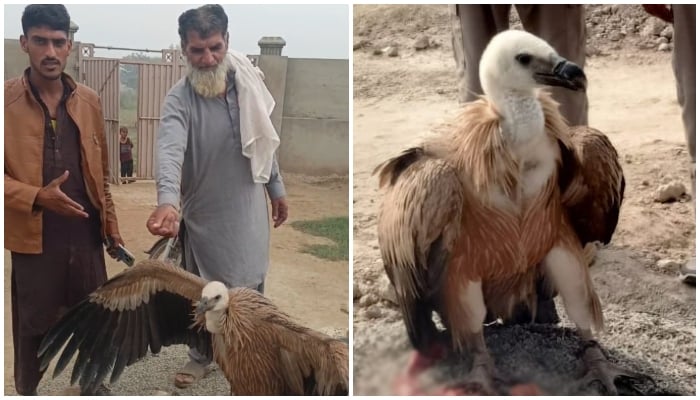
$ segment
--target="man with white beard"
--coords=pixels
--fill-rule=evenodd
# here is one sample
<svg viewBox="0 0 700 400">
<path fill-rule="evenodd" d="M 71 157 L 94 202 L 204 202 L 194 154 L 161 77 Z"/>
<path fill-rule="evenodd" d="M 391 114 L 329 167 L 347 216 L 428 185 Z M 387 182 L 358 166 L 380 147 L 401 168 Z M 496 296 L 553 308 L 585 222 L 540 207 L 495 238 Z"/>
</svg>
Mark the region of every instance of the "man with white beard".
<svg viewBox="0 0 700 400">
<path fill-rule="evenodd" d="M 274 153 L 280 141 L 269 118 L 274 102 L 263 82 L 261 72 L 239 53 L 228 50 L 228 19 L 222 7 L 217 5 L 207 5 L 184 12 L 178 19 L 182 50 L 187 59 L 188 73 L 168 93 L 165 99 L 157 138 L 156 180 L 159 205 L 147 221 L 147 227 L 152 234 L 170 237 L 179 235 L 184 251 L 184 264 L 186 269 L 207 279 L 224 282 L 228 287 L 249 287 L 263 292 L 269 261 L 269 222 L 265 191 L 269 197 L 274 228 L 280 226 L 287 218 L 285 190 Z M 191 348 L 188 362 L 175 376 L 175 385 L 181 388 L 190 386 L 204 376 L 212 360 Z"/>
</svg>

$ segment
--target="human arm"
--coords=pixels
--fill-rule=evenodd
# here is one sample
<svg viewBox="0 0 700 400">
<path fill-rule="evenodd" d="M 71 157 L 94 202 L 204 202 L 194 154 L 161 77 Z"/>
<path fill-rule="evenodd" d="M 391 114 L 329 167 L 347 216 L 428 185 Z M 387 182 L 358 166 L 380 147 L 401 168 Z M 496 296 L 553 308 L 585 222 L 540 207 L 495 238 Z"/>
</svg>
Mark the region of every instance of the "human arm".
<svg viewBox="0 0 700 400">
<path fill-rule="evenodd" d="M 284 185 L 283 180 L 279 171 L 279 166 L 276 157 L 273 158 L 272 168 L 269 181 L 266 185 L 266 189 L 270 198 L 272 212 L 272 216 L 274 223 L 274 227 L 276 228 L 285 222 L 288 217 L 288 206 L 286 202 L 286 191 Z"/>
<path fill-rule="evenodd" d="M 172 237 L 177 235 L 179 227 L 179 212 L 182 166 L 187 145 L 187 134 L 189 123 L 189 109 L 185 107 L 181 98 L 173 94 L 169 94 L 165 99 L 156 142 L 156 181 L 158 205 L 147 221 L 147 228 L 151 234 Z"/>
<path fill-rule="evenodd" d="M 5 203 L 7 207 L 28 213 L 38 212 L 43 208 L 49 209 L 59 214 L 69 216 L 82 217 L 86 218 L 88 215 L 84 211 L 83 206 L 71 199 L 60 190 L 60 186 L 68 177 L 68 170 L 64 174 L 55 179 L 44 187 L 36 187 L 17 180 L 5 172 L 4 186 L 5 184 Z"/>
</svg>

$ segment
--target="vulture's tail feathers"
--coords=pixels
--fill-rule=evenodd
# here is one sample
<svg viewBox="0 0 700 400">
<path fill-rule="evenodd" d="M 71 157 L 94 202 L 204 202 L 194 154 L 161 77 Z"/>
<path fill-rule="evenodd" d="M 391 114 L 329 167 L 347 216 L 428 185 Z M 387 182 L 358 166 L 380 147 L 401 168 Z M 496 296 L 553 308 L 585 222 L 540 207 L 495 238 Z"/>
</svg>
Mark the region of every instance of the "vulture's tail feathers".
<svg viewBox="0 0 700 400">
<path fill-rule="evenodd" d="M 404 151 L 399 156 L 392 158 L 376 167 L 373 172 L 372 175 L 379 173 L 379 188 L 383 187 L 388 183 L 392 186 L 401 174 L 412 164 L 421 158 L 425 153 L 423 148 L 419 147 L 414 147 Z"/>
</svg>

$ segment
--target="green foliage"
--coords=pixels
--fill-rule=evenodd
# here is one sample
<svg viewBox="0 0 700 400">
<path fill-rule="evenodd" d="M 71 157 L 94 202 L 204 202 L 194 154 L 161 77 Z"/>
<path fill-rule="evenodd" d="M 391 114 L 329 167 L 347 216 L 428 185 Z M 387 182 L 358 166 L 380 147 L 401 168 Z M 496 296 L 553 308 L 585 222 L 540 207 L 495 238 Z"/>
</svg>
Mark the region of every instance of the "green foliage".
<svg viewBox="0 0 700 400">
<path fill-rule="evenodd" d="M 349 232 L 348 234 L 349 222 L 348 217 L 331 217 L 318 220 L 295 221 L 290 225 L 298 230 L 311 235 L 325 237 L 333 241 L 334 245 L 311 245 L 304 248 L 302 252 L 311 254 L 320 258 L 332 261 L 340 261 L 349 259 Z"/>
</svg>

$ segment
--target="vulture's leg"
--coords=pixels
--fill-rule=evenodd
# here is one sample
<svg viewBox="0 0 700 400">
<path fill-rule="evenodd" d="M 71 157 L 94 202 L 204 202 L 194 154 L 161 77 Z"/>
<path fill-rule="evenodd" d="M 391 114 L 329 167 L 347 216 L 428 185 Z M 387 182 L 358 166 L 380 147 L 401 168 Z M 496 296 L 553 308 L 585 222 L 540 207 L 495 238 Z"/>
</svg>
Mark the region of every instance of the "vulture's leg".
<svg viewBox="0 0 700 400">
<path fill-rule="evenodd" d="M 580 245 L 573 245 L 571 241 L 562 241 L 549 252 L 545 259 L 545 269 L 548 277 L 562 297 L 567 314 L 576 325 L 577 329 L 583 340 L 588 341 L 593 341 L 592 327 L 597 326 L 602 328 L 602 312 L 600 303 L 589 276 L 588 261 Z M 602 353 L 597 343 L 593 342 L 593 345 L 587 347 L 583 354 L 583 360 L 588 371 L 581 380 L 581 384 L 586 385 L 599 381 L 605 388 L 608 394 L 614 395 L 619 394 L 615 382 L 618 378 L 625 380 L 632 379 L 636 380 L 651 379 L 643 375 L 626 370 L 610 362 Z"/>
<path fill-rule="evenodd" d="M 448 324 L 453 340 L 459 347 L 467 350 L 471 353 L 473 361 L 470 372 L 462 379 L 461 383 L 446 389 L 440 394 L 455 395 L 482 394 L 481 395 L 495 394 L 493 382 L 496 372 L 495 365 L 486 346 L 483 331 L 483 326 L 486 313 L 486 306 L 484 301 L 481 282 L 470 282 L 460 288 L 458 296 L 451 296 L 447 300 L 458 306 L 458 314 L 448 313 Z M 447 311 L 456 309 L 448 305 Z"/>
<path fill-rule="evenodd" d="M 422 395 L 418 382 L 421 375 L 446 356 L 448 350 L 446 344 L 441 340 L 441 336 L 437 330 L 432 318 L 433 305 L 426 302 L 409 299 L 401 299 L 403 317 L 406 322 L 409 338 L 412 345 L 416 350 L 411 354 L 407 368 L 399 375 L 394 383 L 394 391 L 396 395 Z"/>
<path fill-rule="evenodd" d="M 471 370 L 461 383 L 452 388 L 447 388 L 444 392 L 438 394 L 447 395 L 492 395 L 496 394 L 495 389 L 493 384 L 494 378 L 497 374 L 494 362 L 486 346 L 483 333 L 483 329 L 477 333 L 470 333 L 468 339 L 469 346 L 473 359 Z"/>
<path fill-rule="evenodd" d="M 432 345 L 419 352 L 414 353 L 405 372 L 397 381 L 394 389 L 397 395 L 452 395 L 475 394 L 489 394 L 493 393 L 492 379 L 495 374 L 494 363 L 486 347 L 483 335 L 483 326 L 486 310 L 481 287 L 481 282 L 469 282 L 466 287 L 455 284 L 456 280 L 448 283 L 444 293 L 451 293 L 457 295 L 446 295 L 444 299 L 447 304 L 444 308 L 444 322 L 448 328 L 449 334 L 454 344 L 459 343 L 458 347 L 468 350 L 473 356 L 472 368 L 468 375 L 455 384 L 446 387 L 442 387 L 428 393 L 419 385 L 418 380 L 421 374 L 433 366 L 447 355 L 448 349 L 441 341 L 434 341 Z"/>
<path fill-rule="evenodd" d="M 473 359 L 472 367 L 468 375 L 455 384 L 444 387 L 437 387 L 423 388 L 418 382 L 421 375 L 436 364 L 446 356 L 448 350 L 438 342 L 429 350 L 433 353 L 426 354 L 416 351 L 412 355 L 408 367 L 402 376 L 397 379 L 395 386 L 395 395 L 420 395 L 425 396 L 448 395 L 486 395 L 495 394 L 492 382 L 496 372 L 493 361 L 486 347 L 482 331 L 475 334 L 470 334 L 468 340 Z"/>
</svg>

